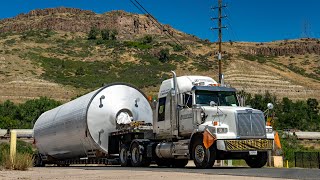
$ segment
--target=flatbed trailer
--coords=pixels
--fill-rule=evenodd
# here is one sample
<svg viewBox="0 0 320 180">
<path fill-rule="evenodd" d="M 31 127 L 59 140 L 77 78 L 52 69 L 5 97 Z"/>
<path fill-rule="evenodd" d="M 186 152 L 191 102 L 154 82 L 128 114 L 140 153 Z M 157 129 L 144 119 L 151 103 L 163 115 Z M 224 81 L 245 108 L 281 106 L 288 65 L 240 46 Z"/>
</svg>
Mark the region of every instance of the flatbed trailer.
<svg viewBox="0 0 320 180">
<path fill-rule="evenodd" d="M 121 164 L 120 160 L 119 155 L 121 148 L 121 146 L 126 145 L 130 146 L 132 142 L 144 140 L 147 138 L 153 140 L 154 136 L 151 124 L 145 125 L 146 124 L 132 125 L 132 124 L 127 128 L 118 130 L 110 133 L 109 138 L 109 153 L 107 154 L 96 152 L 91 152 L 93 153 L 88 152 L 88 156 L 83 158 L 76 158 L 61 160 L 49 159 L 38 154 L 34 156 L 35 161 L 34 162 L 34 166 L 38 167 L 42 167 L 47 164 L 51 164 L 63 167 L 69 166 L 75 164 L 89 164 L 112 165 L 119 165 Z"/>
</svg>

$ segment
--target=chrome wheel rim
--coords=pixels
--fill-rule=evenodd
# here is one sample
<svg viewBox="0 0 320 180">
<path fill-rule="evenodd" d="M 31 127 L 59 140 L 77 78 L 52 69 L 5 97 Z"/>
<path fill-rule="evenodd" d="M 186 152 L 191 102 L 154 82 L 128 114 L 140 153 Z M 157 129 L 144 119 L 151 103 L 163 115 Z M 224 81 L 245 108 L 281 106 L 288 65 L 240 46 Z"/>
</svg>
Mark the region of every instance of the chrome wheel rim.
<svg viewBox="0 0 320 180">
<path fill-rule="evenodd" d="M 134 163 L 137 163 L 139 159 L 139 152 L 138 148 L 133 148 L 132 151 L 132 159 Z"/>
<path fill-rule="evenodd" d="M 202 145 L 198 145 L 195 147 L 195 151 L 194 153 L 196 154 L 194 154 L 196 161 L 200 163 L 204 161 L 205 155 L 205 151 Z"/>
<path fill-rule="evenodd" d="M 122 163 L 125 163 L 127 159 L 127 153 L 125 148 L 122 148 L 120 152 L 120 159 Z"/>
</svg>

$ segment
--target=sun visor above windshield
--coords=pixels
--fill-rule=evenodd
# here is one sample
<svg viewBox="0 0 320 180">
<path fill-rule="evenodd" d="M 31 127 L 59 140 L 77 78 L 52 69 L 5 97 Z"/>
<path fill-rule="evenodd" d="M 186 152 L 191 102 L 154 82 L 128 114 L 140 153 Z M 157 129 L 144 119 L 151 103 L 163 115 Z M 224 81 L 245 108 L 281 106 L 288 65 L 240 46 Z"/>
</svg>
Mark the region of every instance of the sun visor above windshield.
<svg viewBox="0 0 320 180">
<path fill-rule="evenodd" d="M 191 89 L 193 90 L 197 90 L 212 91 L 219 91 L 232 92 L 236 92 L 236 90 L 237 89 L 228 87 L 212 86 L 195 86 Z"/>
</svg>

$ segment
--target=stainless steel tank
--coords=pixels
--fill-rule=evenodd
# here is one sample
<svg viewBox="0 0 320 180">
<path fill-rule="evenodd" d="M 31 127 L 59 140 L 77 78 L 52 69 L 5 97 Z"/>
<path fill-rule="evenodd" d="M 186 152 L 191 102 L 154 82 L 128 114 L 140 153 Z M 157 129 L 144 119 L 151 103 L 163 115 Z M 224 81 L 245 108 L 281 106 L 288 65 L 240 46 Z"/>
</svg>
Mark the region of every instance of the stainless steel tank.
<svg viewBox="0 0 320 180">
<path fill-rule="evenodd" d="M 132 120 L 137 121 L 143 121 L 147 123 L 152 123 L 152 111 L 149 102 L 143 93 L 131 85 L 120 83 L 108 85 L 46 112 L 39 117 L 34 126 L 34 132 L 35 144 L 38 149 L 40 154 L 50 156 L 57 159 L 62 159 L 83 157 L 87 157 L 90 152 L 99 150 L 98 151 L 108 154 L 108 143 L 109 133 L 116 130 L 117 116 L 123 112 L 129 115 Z"/>
</svg>

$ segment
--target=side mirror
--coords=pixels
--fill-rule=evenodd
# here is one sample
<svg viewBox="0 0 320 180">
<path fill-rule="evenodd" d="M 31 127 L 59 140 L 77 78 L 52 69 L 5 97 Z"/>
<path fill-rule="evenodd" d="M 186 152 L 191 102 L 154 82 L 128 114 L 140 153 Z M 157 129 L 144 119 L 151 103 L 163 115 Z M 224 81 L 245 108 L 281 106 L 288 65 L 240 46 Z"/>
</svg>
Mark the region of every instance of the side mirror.
<svg viewBox="0 0 320 180">
<path fill-rule="evenodd" d="M 171 96 L 175 96 L 176 94 L 175 90 L 173 89 L 171 89 Z"/>
<path fill-rule="evenodd" d="M 275 107 L 274 106 L 272 103 L 268 103 L 267 106 L 268 109 L 271 110 Z"/>
<path fill-rule="evenodd" d="M 210 106 L 215 107 L 213 106 L 217 106 L 216 102 L 214 101 L 210 101 Z"/>
</svg>

